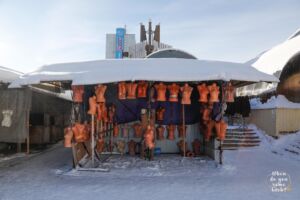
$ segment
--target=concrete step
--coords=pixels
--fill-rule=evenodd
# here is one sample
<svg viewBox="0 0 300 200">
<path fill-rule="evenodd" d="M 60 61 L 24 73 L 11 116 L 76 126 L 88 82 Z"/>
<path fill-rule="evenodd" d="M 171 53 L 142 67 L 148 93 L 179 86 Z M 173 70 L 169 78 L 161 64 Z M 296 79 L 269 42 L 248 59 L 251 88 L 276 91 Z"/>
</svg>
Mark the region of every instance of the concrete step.
<svg viewBox="0 0 300 200">
<path fill-rule="evenodd" d="M 300 150 L 300 146 L 296 145 L 291 145 L 291 146 Z"/>
<path fill-rule="evenodd" d="M 225 139 L 223 143 L 223 149 L 226 150 L 236 150 L 242 148 L 252 147 L 259 146 L 260 142 L 261 142 L 255 131 L 252 129 L 244 129 L 236 128 L 234 129 L 227 129 Z"/>
<path fill-rule="evenodd" d="M 237 136 L 230 135 L 226 135 L 225 139 L 249 139 L 250 140 L 255 139 L 259 140 L 259 137 L 254 135 L 248 136 L 241 135 Z"/>
<path fill-rule="evenodd" d="M 251 129 L 244 130 L 240 129 L 227 129 L 226 132 L 229 133 L 243 133 L 241 134 L 246 133 L 255 133 L 255 131 Z"/>
<path fill-rule="evenodd" d="M 256 135 L 226 135 L 225 139 L 226 138 L 231 138 L 242 139 L 249 138 L 250 140 L 253 139 L 258 139 L 260 138 Z"/>
<path fill-rule="evenodd" d="M 221 146 L 225 149 L 228 148 L 233 148 L 248 147 L 252 147 L 259 146 L 259 143 L 225 143 Z"/>
<path fill-rule="evenodd" d="M 252 129 L 246 129 L 236 128 L 230 129 L 232 128 L 227 128 L 227 130 L 234 131 L 255 131 Z"/>
<path fill-rule="evenodd" d="M 230 133 L 226 132 L 226 135 L 231 136 L 256 136 L 256 133 L 252 132 L 254 133 Z"/>
<path fill-rule="evenodd" d="M 261 140 L 241 140 L 237 139 L 239 140 L 232 139 L 228 140 L 230 139 L 225 139 L 223 143 L 226 144 L 231 143 L 235 143 L 235 144 L 239 143 L 237 144 L 242 143 L 242 144 L 245 143 L 258 143 L 259 145 L 260 141 Z"/>
<path fill-rule="evenodd" d="M 240 148 L 236 147 L 224 147 L 223 150 L 238 150 Z"/>
<path fill-rule="evenodd" d="M 298 155 L 300 155 L 300 153 L 296 151 L 289 149 L 285 148 L 284 150 L 291 153 Z"/>
<path fill-rule="evenodd" d="M 246 147 L 249 146 L 257 146 L 260 144 L 258 143 L 223 143 L 224 146 L 242 146 L 240 147 L 244 146 Z"/>
</svg>

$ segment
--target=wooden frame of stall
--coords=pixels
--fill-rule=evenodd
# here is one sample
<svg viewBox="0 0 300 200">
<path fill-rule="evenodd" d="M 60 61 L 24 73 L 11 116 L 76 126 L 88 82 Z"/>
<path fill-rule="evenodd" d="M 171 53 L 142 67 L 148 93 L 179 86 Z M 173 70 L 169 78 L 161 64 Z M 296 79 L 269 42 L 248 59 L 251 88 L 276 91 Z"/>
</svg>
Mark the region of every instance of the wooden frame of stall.
<svg viewBox="0 0 300 200">
<path fill-rule="evenodd" d="M 96 170 L 95 165 L 95 161 L 96 159 L 101 162 L 107 158 L 101 160 L 98 154 L 95 150 L 95 133 L 99 131 L 98 129 L 100 126 L 100 132 L 104 132 L 108 136 L 111 141 L 112 139 L 112 132 L 114 124 L 113 123 L 106 125 L 109 127 L 104 129 L 104 125 L 100 122 L 94 120 L 95 116 L 93 114 L 91 117 L 92 121 L 91 126 L 92 124 L 91 133 L 91 142 L 78 143 L 74 142 L 72 144 L 72 150 L 74 163 L 74 167 L 79 170 L 88 170 L 90 169 L 94 171 L 105 171 L 109 171 L 109 169 L 100 168 Z M 225 91 L 224 89 L 229 82 L 220 81 L 201 81 L 202 84 L 203 82 L 207 83 L 208 82 L 218 82 L 220 87 L 220 93 L 219 98 L 222 105 L 225 103 L 224 97 L 225 95 Z M 222 165 L 223 161 L 223 154 L 222 141 L 219 140 L 218 146 L 215 150 L 219 151 L 218 163 Z M 87 158 L 91 160 L 92 167 L 86 168 L 80 164 L 81 161 L 87 159 Z M 231 81 L 232 85 L 236 87 L 242 86 L 248 84 L 245 82 Z M 148 123 L 150 123 L 151 108 L 150 99 L 150 95 L 149 96 L 148 107 L 147 111 L 148 115 Z M 183 118 L 182 122 L 183 128 L 185 125 L 185 106 L 186 105 L 182 104 L 182 118 Z M 184 133 L 183 132 L 183 136 L 184 146 L 186 143 L 186 136 L 185 129 L 183 129 Z M 112 151 L 104 153 L 109 156 L 113 154 L 112 149 L 110 150 Z M 185 158 L 186 154 L 185 149 L 186 151 L 185 145 L 183 155 Z M 153 82 L 149 82 L 150 87 L 153 87 Z M 205 143 L 203 139 L 204 147 L 206 142 Z M 200 82 L 196 82 L 196 84 L 200 83 Z M 155 136 L 156 141 L 156 133 Z M 150 89 L 149 92 L 150 93 Z"/>
</svg>

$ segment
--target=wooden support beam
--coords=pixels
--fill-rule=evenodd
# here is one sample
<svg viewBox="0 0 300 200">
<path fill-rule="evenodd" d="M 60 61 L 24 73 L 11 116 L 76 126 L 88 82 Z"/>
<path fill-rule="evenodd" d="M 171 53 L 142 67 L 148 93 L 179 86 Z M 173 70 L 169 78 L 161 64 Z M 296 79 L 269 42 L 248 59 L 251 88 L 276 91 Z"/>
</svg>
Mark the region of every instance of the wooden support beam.
<svg viewBox="0 0 300 200">
<path fill-rule="evenodd" d="M 184 154 L 184 158 L 186 155 L 186 140 L 185 133 L 186 135 L 185 130 L 185 106 L 186 105 L 182 104 L 182 117 L 183 121 L 182 119 L 183 133 L 183 142 Z"/>
<path fill-rule="evenodd" d="M 27 149 L 26 153 L 29 154 L 30 154 L 30 136 L 29 129 L 30 123 L 29 125 L 30 121 L 29 119 L 30 115 L 30 111 L 26 111 L 25 118 L 26 118 L 25 120 L 26 126 L 25 124 L 26 128 L 26 132 L 27 136 L 26 139 L 27 137 L 26 142 Z"/>
<path fill-rule="evenodd" d="M 94 115 L 92 115 L 92 121 L 91 125 L 92 123 L 91 138 L 91 146 L 92 162 L 92 167 L 95 167 L 95 150 L 94 152 L 95 144 L 95 128 Z"/>
<path fill-rule="evenodd" d="M 73 168 L 77 168 L 76 167 L 78 164 L 77 154 L 76 145 L 75 143 L 72 143 L 72 148 L 73 162 Z"/>
</svg>

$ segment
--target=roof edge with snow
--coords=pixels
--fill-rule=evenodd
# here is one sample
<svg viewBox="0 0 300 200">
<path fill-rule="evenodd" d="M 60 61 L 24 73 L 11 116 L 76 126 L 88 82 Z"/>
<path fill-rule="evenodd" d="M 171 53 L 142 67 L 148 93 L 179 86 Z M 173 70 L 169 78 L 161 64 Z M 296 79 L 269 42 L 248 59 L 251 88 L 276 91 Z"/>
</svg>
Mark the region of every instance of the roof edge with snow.
<svg viewBox="0 0 300 200">
<path fill-rule="evenodd" d="M 20 76 L 24 74 L 23 73 L 12 69 L 1 66 L 0 67 L 0 82 L 5 83 L 9 83 L 16 79 Z"/>
<path fill-rule="evenodd" d="M 279 81 L 275 76 L 266 74 L 257 70 L 249 65 L 239 63 L 216 61 L 212 61 L 191 59 L 169 58 L 150 58 L 148 59 L 115 59 L 91 61 L 86 62 L 64 63 L 43 66 L 35 72 L 29 73 L 22 76 L 11 84 L 10 87 L 21 87 L 27 85 L 38 84 L 42 82 L 61 81 L 72 81 L 72 85 L 87 85 L 125 81 L 136 81 L 140 80 L 151 81 L 176 82 L 209 81 L 217 80 L 230 81 L 230 80 L 251 82 L 259 82 L 263 81 L 268 82 L 277 82 Z"/>
</svg>

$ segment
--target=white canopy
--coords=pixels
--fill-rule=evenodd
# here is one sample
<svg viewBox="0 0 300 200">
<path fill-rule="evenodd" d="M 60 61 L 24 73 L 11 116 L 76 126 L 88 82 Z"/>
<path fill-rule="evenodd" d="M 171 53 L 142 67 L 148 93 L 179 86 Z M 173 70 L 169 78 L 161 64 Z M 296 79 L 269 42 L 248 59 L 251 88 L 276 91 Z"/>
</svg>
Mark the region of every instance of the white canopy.
<svg viewBox="0 0 300 200">
<path fill-rule="evenodd" d="M 233 80 L 240 81 L 259 82 L 263 81 L 270 82 L 278 82 L 278 79 L 272 75 L 265 74 L 248 65 L 236 63 L 215 61 L 210 61 L 190 59 L 168 58 L 154 58 L 152 59 L 121 59 L 103 60 L 72 63 L 63 63 L 44 66 L 34 72 L 26 74 L 22 76 L 11 84 L 10 87 L 16 87 L 50 81 L 72 81 L 72 85 L 85 85 L 105 83 L 110 83 L 122 81 L 133 81 L 140 80 L 153 81 L 176 82 L 201 81 L 219 80 L 228 81 Z"/>
</svg>

